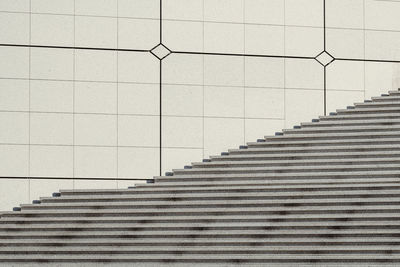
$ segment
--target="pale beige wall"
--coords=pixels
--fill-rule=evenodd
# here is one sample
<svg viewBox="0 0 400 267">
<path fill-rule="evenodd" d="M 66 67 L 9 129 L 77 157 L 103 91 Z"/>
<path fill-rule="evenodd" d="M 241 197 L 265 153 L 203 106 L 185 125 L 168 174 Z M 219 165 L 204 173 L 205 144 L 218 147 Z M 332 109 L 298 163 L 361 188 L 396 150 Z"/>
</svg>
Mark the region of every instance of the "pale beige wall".
<svg viewBox="0 0 400 267">
<path fill-rule="evenodd" d="M 324 67 L 312 58 L 324 51 L 324 0 L 163 0 L 163 42 L 170 50 L 201 53 L 170 54 L 162 62 L 162 173 L 221 152 L 318 116 L 324 113 Z M 158 175 L 160 160 L 159 148 L 160 78 L 158 59 L 148 52 L 0 46 L 0 176 L 111 177 L 115 178 L 132 177 L 146 178 Z M 8 44 L 148 50 L 159 43 L 159 0 L 0 0 L 0 43 Z M 384 61 L 399 60 L 400 26 L 400 4 L 393 1 L 357 0 L 326 0 L 326 50 L 336 58 L 378 60 L 383 62 L 350 61 L 336 60 L 326 68 L 326 106 L 328 112 L 384 92 L 399 85 L 399 64 Z M 18 180 L 0 179 L 0 210 L 49 194 L 61 188 L 104 187 L 121 187 L 134 182 L 100 181 L 94 182 L 24 179 Z M 202 52 L 213 53 L 279 56 L 275 57 L 220 55 L 203 55 Z M 288 57 L 311 57 L 306 59 Z"/>
</svg>

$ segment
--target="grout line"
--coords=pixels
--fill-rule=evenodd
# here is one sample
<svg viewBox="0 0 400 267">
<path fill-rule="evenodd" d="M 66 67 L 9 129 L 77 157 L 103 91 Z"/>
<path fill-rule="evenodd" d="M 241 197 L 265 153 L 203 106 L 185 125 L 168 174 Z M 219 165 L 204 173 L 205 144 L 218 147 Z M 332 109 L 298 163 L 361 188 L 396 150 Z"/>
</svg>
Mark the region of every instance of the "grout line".
<svg viewBox="0 0 400 267">
<path fill-rule="evenodd" d="M 73 80 L 72 84 L 73 88 L 72 109 L 72 122 L 73 120 L 72 127 L 72 141 L 73 145 L 72 152 L 72 177 L 75 178 L 75 103 L 76 91 L 75 93 L 76 87 L 75 81 L 76 77 L 76 50 L 73 50 Z M 74 15 L 73 20 L 74 18 L 73 37 L 73 41 L 75 47 L 76 41 L 76 37 L 75 39 L 76 33 L 76 18 L 75 14 L 76 6 L 76 0 L 73 1 L 74 11 Z M 72 179 L 72 187 L 74 191 L 75 189 L 75 179 Z"/>
<path fill-rule="evenodd" d="M 202 145 L 203 149 L 202 150 L 202 159 L 205 159 L 205 57 L 206 56 L 202 55 L 202 135 Z M 202 52 L 204 52 L 205 46 L 205 22 L 204 24 L 205 16 L 205 0 L 202 0 L 202 19 L 203 17 L 202 26 Z"/>
<path fill-rule="evenodd" d="M 117 139 L 116 152 L 116 177 L 119 177 L 119 81 L 119 53 L 116 49 L 115 54 L 116 52 L 116 82 L 117 80 L 116 87 L 116 114 L 117 112 L 116 121 L 116 135 Z M 119 0 L 116 0 L 116 8 L 117 16 L 116 21 L 117 25 L 116 36 L 117 48 L 119 48 Z M 116 180 L 116 190 L 117 188 L 118 190 L 119 186 L 118 180 Z"/>
<path fill-rule="evenodd" d="M 31 79 L 30 81 L 31 75 L 31 65 L 32 67 L 31 60 L 31 48 L 29 48 L 29 68 L 28 97 L 28 106 L 29 110 L 28 121 L 28 144 L 29 142 L 28 149 L 28 176 L 32 175 L 31 174 L 31 122 Z M 31 44 L 32 20 L 32 2 L 33 1 L 29 0 L 29 44 Z M 29 178 L 28 179 L 28 198 L 30 202 L 31 200 L 31 182 Z"/>
</svg>

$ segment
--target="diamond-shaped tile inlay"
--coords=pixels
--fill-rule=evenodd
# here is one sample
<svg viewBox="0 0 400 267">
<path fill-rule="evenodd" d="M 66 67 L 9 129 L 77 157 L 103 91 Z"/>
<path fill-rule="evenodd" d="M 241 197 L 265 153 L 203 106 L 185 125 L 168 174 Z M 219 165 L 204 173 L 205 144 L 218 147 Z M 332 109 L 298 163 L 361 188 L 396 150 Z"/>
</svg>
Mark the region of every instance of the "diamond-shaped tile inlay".
<svg viewBox="0 0 400 267">
<path fill-rule="evenodd" d="M 153 48 L 152 48 L 150 52 L 156 57 L 161 60 L 168 56 L 170 53 L 171 55 L 171 50 L 170 50 L 165 46 L 161 43 L 159 44 Z"/>
<path fill-rule="evenodd" d="M 321 64 L 321 65 L 325 67 L 331 63 L 336 59 L 326 51 L 323 51 L 314 58 Z"/>
</svg>

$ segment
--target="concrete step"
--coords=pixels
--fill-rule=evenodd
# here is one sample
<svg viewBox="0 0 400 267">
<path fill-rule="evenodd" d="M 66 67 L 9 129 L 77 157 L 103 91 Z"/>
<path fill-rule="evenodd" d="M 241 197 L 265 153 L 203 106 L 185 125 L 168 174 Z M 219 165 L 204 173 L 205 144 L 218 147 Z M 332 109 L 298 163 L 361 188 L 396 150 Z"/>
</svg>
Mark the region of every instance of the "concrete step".
<svg viewBox="0 0 400 267">
<path fill-rule="evenodd" d="M 374 132 L 378 133 L 379 132 L 383 132 L 400 131 L 400 124 L 398 125 L 374 125 L 366 126 L 368 125 L 356 126 L 343 126 L 317 127 L 312 127 L 297 129 L 287 129 L 283 130 L 283 135 L 304 134 L 308 133 L 315 134 L 317 133 L 322 134 L 329 133 L 327 134 L 340 133 L 359 133 Z"/>
<path fill-rule="evenodd" d="M 346 206 L 342 205 L 328 208 L 315 206 L 305 207 L 249 207 L 245 209 L 232 207 L 214 208 L 211 207 L 194 209 L 190 208 L 172 208 L 167 210 L 162 208 L 146 209 L 122 208 L 113 210 L 98 208 L 99 209 L 82 208 L 71 210 L 62 209 L 58 210 L 45 209 L 29 210 L 24 210 L 17 213 L 5 213 L 4 216 L 31 217 L 69 217 L 102 216 L 107 217 L 130 216 L 152 216 L 156 217 L 173 216 L 214 216 L 229 215 L 241 217 L 245 217 L 248 215 L 253 215 L 262 214 L 271 216 L 282 215 L 309 215 L 332 214 L 367 214 L 395 214 L 400 212 L 400 208 L 387 205 L 365 206 Z M 382 192 L 382 195 L 389 193 Z M 8 233 L 12 235 L 17 233 Z"/>
<path fill-rule="evenodd" d="M 203 168 L 181 169 L 173 169 L 174 176 L 183 175 L 197 175 L 222 174 L 226 175 L 231 174 L 237 174 L 241 173 L 246 174 L 263 173 L 261 174 L 270 173 L 283 173 L 324 172 L 353 172 L 362 171 L 395 170 L 399 170 L 399 165 L 395 163 L 390 164 L 379 164 L 359 165 L 355 161 L 353 165 L 340 165 L 318 166 L 257 166 L 236 168 L 232 167 Z"/>
<path fill-rule="evenodd" d="M 392 148 L 389 144 L 388 146 L 375 146 L 371 147 L 371 151 L 349 152 L 345 151 L 341 151 L 341 153 L 333 152 L 312 152 L 300 153 L 297 148 L 296 150 L 288 151 L 285 148 L 280 154 L 276 150 L 266 150 L 264 154 L 232 154 L 225 156 L 210 156 L 210 163 L 216 163 L 220 161 L 226 162 L 227 161 L 260 161 L 267 160 L 265 161 L 282 160 L 310 160 L 327 159 L 325 160 L 334 159 L 358 159 L 363 158 L 367 159 L 380 158 L 387 158 L 390 162 L 390 158 L 395 158 L 399 156 L 400 152 L 396 152 L 396 147 L 400 147 L 395 145 L 394 144 Z M 384 151 L 387 149 L 392 149 L 393 147 L 393 151 Z"/>
<path fill-rule="evenodd" d="M 348 119 L 350 120 L 325 120 L 317 122 L 308 122 L 302 123 L 300 124 L 303 129 L 307 128 L 326 129 L 332 127 L 342 127 L 363 126 L 396 126 L 400 124 L 400 120 L 398 119 L 381 119 L 359 120 L 352 120 Z"/>
<path fill-rule="evenodd" d="M 240 156 L 252 154 L 278 154 L 291 153 L 295 155 L 299 153 L 303 154 L 308 152 L 317 153 L 330 153 L 335 152 L 338 154 L 356 152 L 369 152 L 373 151 L 380 152 L 384 151 L 397 152 L 400 144 L 392 139 L 386 139 L 375 143 L 367 140 L 355 140 L 351 142 L 345 143 L 341 140 L 333 141 L 327 144 L 324 142 L 317 143 L 310 142 L 302 141 L 297 141 L 297 144 L 291 141 L 292 147 L 288 142 L 277 143 L 262 146 L 263 143 L 248 143 L 248 149 L 228 149 L 229 158 L 233 155 L 240 155 Z M 215 157 L 210 157 L 214 160 Z"/>
<path fill-rule="evenodd" d="M 188 200 L 154 201 L 143 204 L 143 200 L 136 200 L 133 198 L 123 198 L 115 197 L 113 198 L 109 195 L 105 194 L 100 197 L 95 198 L 79 197 L 75 198 L 67 197 L 52 198 L 42 199 L 42 204 L 21 204 L 22 210 L 35 209 L 46 209 L 61 208 L 72 209 L 76 207 L 90 208 L 96 206 L 103 206 L 110 209 L 117 207 L 130 207 L 138 209 L 149 207 L 181 207 L 186 206 L 196 208 L 205 207 L 210 204 L 214 207 L 221 206 L 269 206 L 277 206 L 296 205 L 301 206 L 303 202 L 312 205 L 332 205 L 331 201 L 326 202 L 305 200 L 300 201 L 284 200 L 278 200 L 274 201 L 258 199 L 257 201 L 253 200 L 204 200 L 200 203 Z M 398 190 L 399 184 L 396 184 L 392 189 L 389 184 L 380 185 L 370 184 L 365 184 L 319 185 L 309 185 L 309 189 L 306 185 L 296 185 L 289 188 L 276 187 L 276 192 L 317 191 L 331 191 L 340 190 L 347 191 L 355 189 L 360 190 L 371 190 L 371 192 L 381 190 L 386 190 L 390 187 L 390 190 Z M 207 188 L 201 187 L 189 187 L 184 190 L 176 190 L 160 187 L 156 193 L 174 194 L 192 192 L 195 194 L 215 192 L 224 190 L 224 188 L 216 187 Z M 243 189 L 237 186 L 223 191 L 227 193 L 231 191 L 238 193 L 263 192 L 274 192 L 271 188 L 263 187 L 257 192 L 255 186 L 243 186 Z M 347 200 L 349 203 L 363 205 L 372 205 L 371 201 L 359 199 L 356 201 Z M 390 197 L 388 201 L 387 197 L 383 203 L 390 205 L 392 203 L 398 204 L 396 198 Z M 339 197 L 335 200 L 340 203 L 347 201 Z M 382 202 L 374 200 L 376 204 Z"/>
<path fill-rule="evenodd" d="M 316 140 L 323 140 L 327 142 L 332 141 L 336 141 L 338 140 L 343 142 L 347 141 L 360 139 L 361 140 L 380 142 L 380 139 L 384 140 L 387 139 L 400 139 L 400 131 L 382 132 L 369 131 L 371 132 L 366 132 L 336 133 L 332 132 L 322 133 L 316 133 L 300 134 L 292 135 L 294 134 L 279 136 L 265 136 L 266 142 L 260 142 L 256 144 L 263 145 L 269 145 L 275 142 L 282 142 L 286 141 L 287 142 L 305 140 L 313 141 Z"/>
<path fill-rule="evenodd" d="M 400 101 L 400 94 L 395 94 L 393 95 L 387 96 L 381 97 L 383 96 L 377 97 L 373 97 L 370 99 L 374 102 L 389 102 Z"/>
<path fill-rule="evenodd" d="M 244 180 L 257 181 L 264 180 L 266 181 L 271 180 L 282 179 L 302 179 L 306 178 L 311 179 L 325 179 L 327 178 L 332 179 L 363 178 L 367 180 L 367 178 L 379 179 L 380 178 L 394 178 L 399 176 L 399 171 L 390 171 L 382 170 L 380 171 L 360 171 L 348 173 L 346 172 L 315 172 L 293 173 L 270 173 L 234 174 L 204 174 L 199 177 L 199 175 L 185 175 L 163 176 L 158 176 L 154 177 L 156 182 L 172 182 L 203 181 L 229 180 L 232 181 Z"/>
<path fill-rule="evenodd" d="M 332 159 L 303 159 L 299 160 L 295 159 L 279 160 L 254 160 L 248 161 L 244 160 L 240 161 L 235 160 L 233 161 L 225 160 L 227 161 L 200 162 L 196 162 L 192 163 L 192 168 L 196 170 L 199 169 L 226 168 L 256 167 L 279 166 L 315 166 L 338 165 L 377 165 L 396 164 L 400 164 L 400 155 L 399 157 L 383 158 L 378 157 L 376 158 L 354 158 Z"/>
<path fill-rule="evenodd" d="M 254 247 L 248 246 L 229 246 L 210 248 L 205 246 L 203 247 L 180 247 L 180 251 L 183 255 L 186 254 L 198 255 L 205 254 L 210 255 L 217 254 L 221 255 L 226 254 L 261 254 L 265 255 L 270 254 L 289 254 L 293 255 L 306 254 L 324 254 L 328 255 L 343 254 L 351 255 L 352 254 L 387 254 L 390 249 L 388 246 L 373 246 L 367 247 L 357 246 L 353 248 L 330 247 L 326 248 L 322 247 L 310 246 L 304 248 L 289 245 L 284 247 L 268 246 L 258 246 Z M 106 247 L 87 248 L 83 247 L 56 248 L 40 247 L 31 246 L 22 248 L 17 251 L 10 249 L 4 249 L 0 248 L 0 255 L 33 255 L 37 254 L 52 255 L 100 255 L 113 254 L 113 255 L 158 254 L 172 255 L 176 254 L 176 247 L 172 248 L 165 246 L 159 246 L 155 249 L 153 246 L 133 247 L 118 247 L 114 248 Z M 391 248 L 391 254 L 400 254 L 400 248 L 395 249 Z"/>
<path fill-rule="evenodd" d="M 144 205 L 141 203 L 115 202 L 109 203 L 110 202 L 71 203 L 67 202 L 63 203 L 49 203 L 40 205 L 22 204 L 22 211 L 46 211 L 63 210 L 65 211 L 77 209 L 82 210 L 119 210 L 126 209 L 138 211 L 146 210 L 147 211 L 162 209 L 172 211 L 176 211 L 180 209 L 183 211 L 190 210 L 206 209 L 210 210 L 224 208 L 228 210 L 239 207 L 244 208 L 268 208 L 282 210 L 282 208 L 291 207 L 300 209 L 311 208 L 319 208 L 323 207 L 327 209 L 347 208 L 348 209 L 355 206 L 367 209 L 368 208 L 382 207 L 384 206 L 388 208 L 396 208 L 400 203 L 399 201 L 380 201 L 373 203 L 370 201 L 366 201 L 360 200 L 347 202 L 342 199 L 338 203 L 330 202 L 315 202 L 311 201 L 300 203 L 295 201 L 279 203 L 265 203 L 267 200 L 261 201 L 256 200 L 238 203 L 240 201 L 230 201 L 233 203 L 220 203 L 221 201 L 204 201 L 199 204 L 194 203 L 182 202 L 176 204 L 173 202 L 166 202 L 162 204 L 157 204 L 151 203 Z M 23 229 L 22 227 L 18 227 L 18 229 Z"/>
<path fill-rule="evenodd" d="M 336 121 L 357 120 L 361 120 L 365 121 L 374 120 L 391 120 L 398 119 L 400 118 L 400 114 L 396 112 L 390 113 L 381 113 L 383 114 L 378 113 L 374 114 L 375 113 L 367 114 L 361 114 L 345 112 L 342 112 L 342 113 L 335 115 L 324 116 L 320 116 L 317 118 L 321 121 Z M 314 122 L 317 123 L 319 122 Z"/>
<path fill-rule="evenodd" d="M 357 230 L 353 229 L 301 229 L 294 229 L 284 230 L 278 229 L 274 230 L 269 228 L 264 230 L 257 229 L 245 230 L 247 229 L 229 230 L 208 230 L 204 229 L 194 230 L 173 230 L 166 232 L 149 230 L 135 231 L 118 230 L 106 231 L 88 231 L 83 232 L 78 230 L 74 231 L 12 231 L 14 233 L 0 232 L 0 240 L 27 239 L 31 238 L 44 239 L 54 238 L 77 239 L 89 239 L 112 238 L 116 236 L 122 236 L 127 239 L 140 238 L 156 239 L 159 238 L 179 238 L 186 239 L 191 238 L 191 235 L 197 235 L 192 238 L 251 238 L 255 237 L 262 238 L 275 238 L 279 239 L 296 238 L 313 238 L 317 239 L 322 238 L 329 238 L 329 236 L 333 239 L 332 235 L 344 238 L 368 237 L 368 233 L 372 237 L 400 238 L 400 233 L 394 229 L 361 229 Z"/>
<path fill-rule="evenodd" d="M 355 103 L 354 105 L 355 109 L 374 108 L 396 108 L 400 107 L 400 101 L 373 101 L 371 102 L 365 102 Z M 384 99 L 388 100 L 387 96 L 386 98 L 385 96 Z"/>
<path fill-rule="evenodd" d="M 264 255 L 244 254 L 237 254 L 233 255 L 229 254 L 195 255 L 190 255 L 176 253 L 175 255 L 165 255 L 153 254 L 150 258 L 148 254 L 138 255 L 60 255 L 56 257 L 48 257 L 44 264 L 42 255 L 5 255 L 0 257 L 0 262 L 11 263 L 40 263 L 40 266 L 47 263 L 57 263 L 56 267 L 61 263 L 78 263 L 82 266 L 97 266 L 98 263 L 105 264 L 103 263 L 118 264 L 128 264 L 136 263 L 141 264 L 137 266 L 154 266 L 154 263 L 178 266 L 183 266 L 177 264 L 189 264 L 195 266 L 220 266 L 239 265 L 241 266 L 249 264 L 251 265 L 268 264 L 268 266 L 283 266 L 275 264 L 292 264 L 298 266 L 303 266 L 301 264 L 313 265 L 318 264 L 333 264 L 338 267 L 338 263 L 354 266 L 374 266 L 370 264 L 396 264 L 400 262 L 400 256 L 397 254 L 365 254 L 367 253 L 352 254 L 316 255 L 316 253 L 295 255 L 291 254 L 268 254 Z M 85 265 L 90 263 L 96 263 L 96 265 Z M 130 265 L 121 265 L 125 267 Z"/>
<path fill-rule="evenodd" d="M 367 107 L 365 108 L 343 109 L 339 109 L 335 112 L 339 115 L 346 114 L 359 114 L 357 115 L 364 114 L 377 114 L 382 115 L 387 113 L 390 114 L 395 113 L 399 113 L 400 111 L 400 107 Z"/>
<path fill-rule="evenodd" d="M 221 214 L 220 216 L 202 215 L 198 217 L 189 215 L 181 216 L 164 216 L 160 217 L 154 216 L 127 216 L 109 217 L 100 215 L 98 216 L 82 216 L 34 217 L 26 217 L 7 214 L 1 219 L 6 223 L 15 223 L 21 225 L 27 224 L 36 225 L 41 224 L 82 223 L 89 224 L 93 222 L 113 224 L 118 223 L 129 223 L 144 224 L 151 223 L 160 224 L 170 223 L 175 224 L 188 223 L 201 223 L 205 224 L 216 223 L 257 223 L 255 222 L 264 223 L 321 223 L 328 222 L 332 223 L 337 222 L 348 223 L 352 222 L 367 223 L 371 221 L 385 223 L 399 222 L 400 218 L 398 215 L 381 213 L 371 214 L 367 213 L 363 214 L 355 214 L 349 213 L 347 214 L 320 214 L 316 215 L 302 214 L 281 214 L 277 215 L 255 214 L 250 214 L 246 216 L 227 215 Z"/>
</svg>

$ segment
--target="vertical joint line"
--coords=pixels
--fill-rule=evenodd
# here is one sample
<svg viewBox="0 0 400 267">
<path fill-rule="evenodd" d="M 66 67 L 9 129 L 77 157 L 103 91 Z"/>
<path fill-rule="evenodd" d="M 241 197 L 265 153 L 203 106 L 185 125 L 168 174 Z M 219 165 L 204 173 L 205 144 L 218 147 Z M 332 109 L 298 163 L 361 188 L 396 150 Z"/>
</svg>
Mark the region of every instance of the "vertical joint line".
<svg viewBox="0 0 400 267">
<path fill-rule="evenodd" d="M 162 0 L 160 0 L 159 13 L 160 11 L 159 16 L 159 24 L 160 22 L 159 27 L 159 43 L 162 43 L 162 18 L 163 20 L 162 15 Z"/>
<path fill-rule="evenodd" d="M 324 116 L 326 116 L 327 112 L 327 94 L 326 89 L 327 91 L 326 84 L 326 66 L 324 66 L 324 79 L 323 77 L 324 81 Z"/>
<path fill-rule="evenodd" d="M 160 58 L 159 63 L 159 174 L 161 177 L 162 173 L 162 61 Z"/>
<path fill-rule="evenodd" d="M 326 0 L 323 0 L 323 24 L 324 40 L 324 51 L 326 51 Z"/>
</svg>

